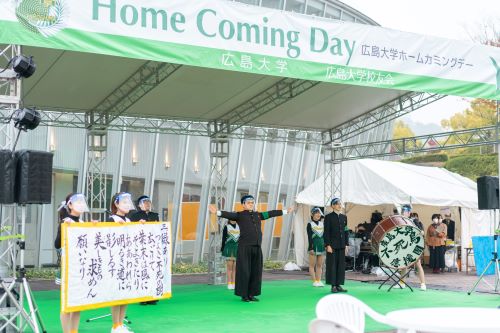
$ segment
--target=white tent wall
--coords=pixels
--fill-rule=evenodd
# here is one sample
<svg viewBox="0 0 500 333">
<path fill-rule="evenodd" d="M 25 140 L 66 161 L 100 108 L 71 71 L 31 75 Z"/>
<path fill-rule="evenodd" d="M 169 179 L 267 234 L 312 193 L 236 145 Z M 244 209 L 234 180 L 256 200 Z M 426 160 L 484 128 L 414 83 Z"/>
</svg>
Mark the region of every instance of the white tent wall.
<svg viewBox="0 0 500 333">
<path fill-rule="evenodd" d="M 465 263 L 466 247 L 472 247 L 472 236 L 486 236 L 494 234 L 495 220 L 495 216 L 493 210 L 479 210 L 471 208 L 462 208 L 461 213 L 461 224 L 462 228 L 461 237 L 462 241 L 461 245 L 462 261 L 462 270 L 465 270 Z M 469 258 L 469 263 L 474 263 L 474 257 Z"/>
</svg>

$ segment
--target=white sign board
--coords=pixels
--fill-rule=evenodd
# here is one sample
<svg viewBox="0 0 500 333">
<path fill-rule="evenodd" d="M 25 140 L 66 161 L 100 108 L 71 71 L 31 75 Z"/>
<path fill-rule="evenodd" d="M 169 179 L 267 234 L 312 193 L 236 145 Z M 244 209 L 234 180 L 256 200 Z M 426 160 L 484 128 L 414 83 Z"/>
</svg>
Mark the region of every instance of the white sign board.
<svg viewBox="0 0 500 333">
<path fill-rule="evenodd" d="M 171 297 L 171 246 L 170 223 L 165 222 L 143 223 L 113 223 L 63 223 L 62 234 L 63 249 L 62 262 L 61 308 L 63 312 L 71 312 L 103 307 L 154 300 Z"/>
</svg>

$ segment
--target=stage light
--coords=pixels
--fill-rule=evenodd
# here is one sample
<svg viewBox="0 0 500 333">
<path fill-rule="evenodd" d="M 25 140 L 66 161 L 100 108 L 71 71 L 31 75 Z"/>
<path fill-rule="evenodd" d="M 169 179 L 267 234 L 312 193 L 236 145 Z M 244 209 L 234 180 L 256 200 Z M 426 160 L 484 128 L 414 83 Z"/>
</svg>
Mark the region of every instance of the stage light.
<svg viewBox="0 0 500 333">
<path fill-rule="evenodd" d="M 14 126 L 20 130 L 26 131 L 35 129 L 39 125 L 41 118 L 39 112 L 34 109 L 25 108 L 16 110 L 12 115 L 12 118 L 14 122 Z"/>
<path fill-rule="evenodd" d="M 17 77 L 20 78 L 28 78 L 33 75 L 36 70 L 36 65 L 34 61 L 33 62 L 33 58 L 31 55 L 29 58 L 23 55 L 18 55 L 11 59 L 12 67 L 13 71 L 17 73 Z"/>
</svg>

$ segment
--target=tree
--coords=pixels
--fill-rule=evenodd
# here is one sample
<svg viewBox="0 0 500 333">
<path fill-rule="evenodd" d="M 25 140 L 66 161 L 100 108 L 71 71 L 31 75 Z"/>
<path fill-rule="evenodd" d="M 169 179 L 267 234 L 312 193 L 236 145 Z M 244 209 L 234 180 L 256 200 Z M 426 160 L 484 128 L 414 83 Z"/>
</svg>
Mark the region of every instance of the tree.
<svg viewBox="0 0 500 333">
<path fill-rule="evenodd" d="M 398 139 L 410 137 L 414 137 L 415 135 L 414 133 L 408 125 L 401 120 L 397 120 L 394 124 L 393 135 L 393 139 Z"/>
<path fill-rule="evenodd" d="M 463 111 L 455 114 L 448 119 L 441 120 L 441 124 L 443 128 L 451 130 L 460 130 L 491 126 L 496 124 L 496 104 L 494 100 L 480 99 L 475 99 L 470 102 L 470 107 Z"/>
</svg>

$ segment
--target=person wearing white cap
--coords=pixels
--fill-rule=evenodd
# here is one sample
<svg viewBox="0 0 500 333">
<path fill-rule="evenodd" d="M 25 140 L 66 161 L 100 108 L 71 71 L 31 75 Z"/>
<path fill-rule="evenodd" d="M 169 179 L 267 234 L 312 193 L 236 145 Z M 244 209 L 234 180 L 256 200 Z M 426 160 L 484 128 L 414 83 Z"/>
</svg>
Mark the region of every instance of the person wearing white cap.
<svg viewBox="0 0 500 333">
<path fill-rule="evenodd" d="M 311 210 L 311 220 L 307 225 L 306 229 L 308 238 L 309 266 L 309 272 L 313 282 L 313 287 L 322 287 L 325 285 L 321 282 L 323 259 L 324 261 L 325 247 L 323 238 L 324 230 L 324 224 L 322 220 L 323 214 L 319 207 L 313 207 Z"/>
</svg>

